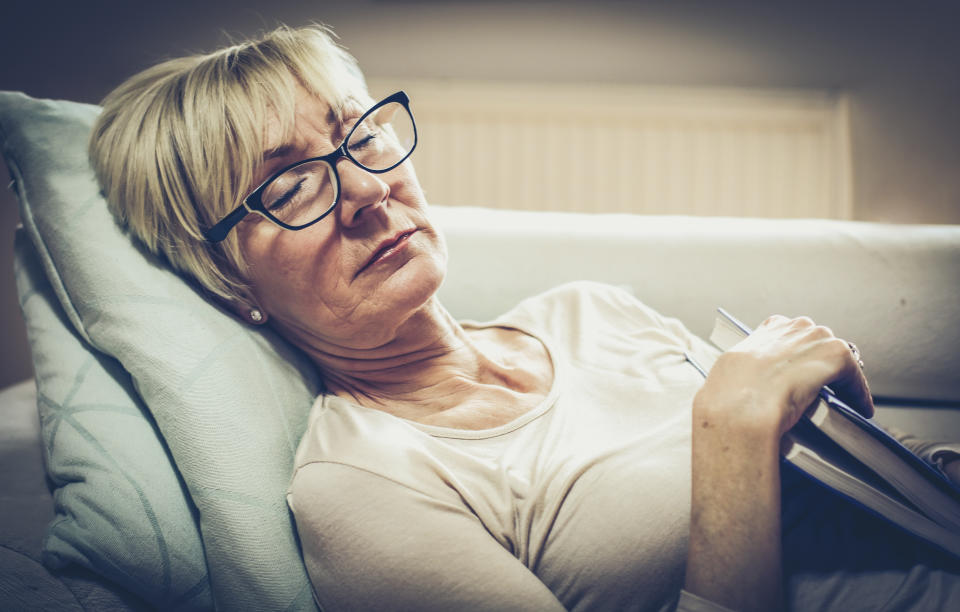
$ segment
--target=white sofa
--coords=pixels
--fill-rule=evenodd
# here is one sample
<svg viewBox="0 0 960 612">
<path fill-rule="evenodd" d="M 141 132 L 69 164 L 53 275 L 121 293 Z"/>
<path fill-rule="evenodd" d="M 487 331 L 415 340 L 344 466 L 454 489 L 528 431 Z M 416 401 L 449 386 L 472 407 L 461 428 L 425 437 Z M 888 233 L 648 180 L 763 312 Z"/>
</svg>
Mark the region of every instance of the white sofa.
<svg viewBox="0 0 960 612">
<path fill-rule="evenodd" d="M 483 319 L 493 317 L 526 296 L 570 280 L 591 279 L 629 287 L 638 298 L 665 314 L 678 317 L 694 332 L 707 336 L 713 321 L 713 308 L 723 306 L 752 326 L 771 313 L 806 314 L 859 345 L 879 408 L 877 420 L 926 437 L 960 440 L 960 226 L 911 226 L 811 220 L 770 220 L 541 213 L 434 206 L 434 220 L 445 230 L 450 254 L 448 275 L 440 297 L 458 318 Z M 52 575 L 38 563 L 45 524 L 53 518 L 53 503 L 44 481 L 35 393 L 29 381 L 0 393 L 0 569 L 0 609 L 25 609 L 44 605 L 51 609 L 136 609 L 143 603 L 85 574 Z"/>
</svg>

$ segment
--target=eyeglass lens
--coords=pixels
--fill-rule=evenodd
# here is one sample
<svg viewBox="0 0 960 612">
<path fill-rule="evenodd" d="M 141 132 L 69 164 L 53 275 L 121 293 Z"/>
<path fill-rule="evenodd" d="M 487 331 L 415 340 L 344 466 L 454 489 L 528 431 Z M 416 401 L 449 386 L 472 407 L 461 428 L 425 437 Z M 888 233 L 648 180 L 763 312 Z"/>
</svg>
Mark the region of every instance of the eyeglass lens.
<svg viewBox="0 0 960 612">
<path fill-rule="evenodd" d="M 281 222 L 293 226 L 307 225 L 328 211 L 337 201 L 338 187 L 333 168 L 329 163 L 322 161 L 310 161 L 293 167 L 277 177 L 261 193 L 261 201 L 268 212 Z M 364 169 L 375 172 L 387 170 L 400 162 L 410 153 L 415 141 L 415 134 L 413 120 L 407 109 L 401 103 L 391 102 L 372 112 L 353 128 L 345 144 L 349 156 Z"/>
</svg>

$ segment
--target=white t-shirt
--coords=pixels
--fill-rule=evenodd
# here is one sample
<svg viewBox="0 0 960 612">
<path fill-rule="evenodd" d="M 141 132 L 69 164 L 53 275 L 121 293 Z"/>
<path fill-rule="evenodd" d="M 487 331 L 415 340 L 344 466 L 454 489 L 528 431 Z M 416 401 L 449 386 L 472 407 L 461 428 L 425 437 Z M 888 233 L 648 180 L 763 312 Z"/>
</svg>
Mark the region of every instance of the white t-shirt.
<svg viewBox="0 0 960 612">
<path fill-rule="evenodd" d="M 318 398 L 296 457 L 296 467 L 288 495 L 316 599 L 325 610 L 654 610 L 675 608 L 697 610 L 722 609 L 681 591 L 687 548 L 690 505 L 690 413 L 693 396 L 702 384 L 702 376 L 684 359 L 685 350 L 709 367 L 718 353 L 675 319 L 665 318 L 616 287 L 584 282 L 566 285 L 527 300 L 489 324 L 464 323 L 465 327 L 500 326 L 520 329 L 543 342 L 555 369 L 552 388 L 541 404 L 510 423 L 488 430 L 461 430 L 418 424 L 329 395 Z M 804 602 L 810 603 L 811 588 L 804 588 Z"/>
</svg>

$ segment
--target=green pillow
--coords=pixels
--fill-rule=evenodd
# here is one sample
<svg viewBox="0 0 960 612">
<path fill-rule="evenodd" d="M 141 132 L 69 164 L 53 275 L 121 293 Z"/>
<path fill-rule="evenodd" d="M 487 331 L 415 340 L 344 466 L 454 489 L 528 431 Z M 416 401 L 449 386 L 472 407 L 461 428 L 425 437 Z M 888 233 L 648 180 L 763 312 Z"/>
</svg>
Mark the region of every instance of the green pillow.
<svg viewBox="0 0 960 612">
<path fill-rule="evenodd" d="M 55 518 L 44 541 L 43 563 L 54 570 L 77 564 L 95 571 L 164 610 L 206 610 L 213 606 L 200 535 L 186 493 L 154 425 L 122 366 L 114 359 L 93 350 L 70 326 L 44 273 L 36 251 L 22 229 L 17 232 L 15 244 L 15 268 L 18 291 L 33 355 L 47 475 L 55 490 Z"/>
<path fill-rule="evenodd" d="M 19 93 L 0 93 L 0 128 L 3 150 L 20 198 L 21 217 L 67 319 L 80 337 L 98 351 L 115 358 L 129 375 L 143 403 L 147 406 L 184 482 L 197 515 L 215 603 L 223 609 L 315 609 L 284 495 L 291 471 L 294 452 L 320 384 L 311 363 L 274 334 L 247 327 L 202 298 L 191 286 L 160 262 L 140 251 L 113 221 L 100 194 L 86 156 L 86 140 L 99 108 L 65 101 L 36 100 Z M 88 537 L 116 538 L 126 519 L 143 509 L 117 506 L 113 528 L 103 534 L 95 525 L 81 524 Z M 127 480 L 118 470 L 113 474 L 117 482 Z M 111 489 L 100 491 L 105 500 Z"/>
</svg>

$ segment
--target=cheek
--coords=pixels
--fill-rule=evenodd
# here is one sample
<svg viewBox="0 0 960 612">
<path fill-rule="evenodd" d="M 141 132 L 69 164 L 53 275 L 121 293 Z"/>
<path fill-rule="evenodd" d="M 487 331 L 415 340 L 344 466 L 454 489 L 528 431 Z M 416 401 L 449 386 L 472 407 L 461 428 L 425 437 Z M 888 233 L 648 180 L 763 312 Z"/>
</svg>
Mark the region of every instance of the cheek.
<svg viewBox="0 0 960 612">
<path fill-rule="evenodd" d="M 388 174 L 392 175 L 389 182 L 392 197 L 410 206 L 421 207 L 425 202 L 425 198 L 412 164 L 409 159 L 399 167 Z"/>
<path fill-rule="evenodd" d="M 287 231 L 265 220 L 244 229 L 240 236 L 242 249 L 248 265 L 247 277 L 252 287 L 254 295 L 266 306 L 268 302 L 288 301 L 293 295 L 304 293 L 315 287 L 319 279 L 336 277 L 336 244 L 330 237 L 330 231 L 320 225 L 298 231 Z"/>
</svg>

